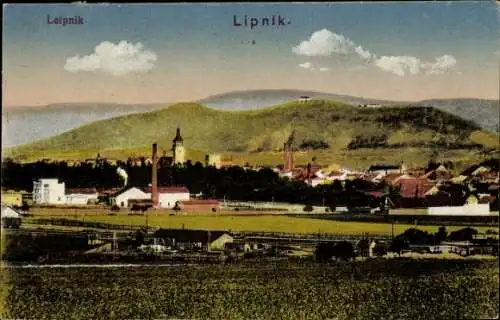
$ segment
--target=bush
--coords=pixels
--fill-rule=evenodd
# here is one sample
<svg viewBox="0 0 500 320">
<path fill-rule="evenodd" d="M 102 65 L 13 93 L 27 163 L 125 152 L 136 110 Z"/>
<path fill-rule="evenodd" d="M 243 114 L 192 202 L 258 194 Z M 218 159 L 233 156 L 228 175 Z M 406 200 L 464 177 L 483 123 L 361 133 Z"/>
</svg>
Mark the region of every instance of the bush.
<svg viewBox="0 0 500 320">
<path fill-rule="evenodd" d="M 351 260 L 356 257 L 354 247 L 350 242 L 346 241 L 342 241 L 337 243 L 329 242 L 325 242 L 318 244 L 314 253 L 316 261 L 325 262 L 330 260 L 334 257 L 337 259 L 347 260 Z"/>
<path fill-rule="evenodd" d="M 478 235 L 478 230 L 468 227 L 450 233 L 449 238 L 449 240 L 454 241 L 472 241 L 477 233 Z"/>
<path fill-rule="evenodd" d="M 112 206 L 111 211 L 120 211 L 120 207 L 119 206 L 115 204 L 115 205 Z"/>
<path fill-rule="evenodd" d="M 27 202 L 23 202 L 21 208 L 21 210 L 25 211 L 29 211 L 30 209 L 30 207 Z"/>
<path fill-rule="evenodd" d="M 211 208 L 212 213 L 213 212 L 216 212 L 217 211 L 216 208 Z"/>
<path fill-rule="evenodd" d="M 409 249 L 409 240 L 403 237 L 397 237 L 393 239 L 390 244 L 387 251 L 390 252 L 397 253 L 399 256 L 403 250 L 405 250 Z"/>
<path fill-rule="evenodd" d="M 314 140 L 310 139 L 312 140 L 304 140 L 299 147 L 301 149 L 314 149 L 312 150 L 321 149 L 327 149 L 330 147 L 328 143 L 324 141 L 320 140 Z"/>
<path fill-rule="evenodd" d="M 334 244 L 331 242 L 322 242 L 324 243 L 319 243 L 316 248 L 314 254 L 316 261 L 323 262 L 329 261 L 334 255 Z"/>
<path fill-rule="evenodd" d="M 313 209 L 312 205 L 306 205 L 303 209 L 304 212 L 312 212 L 313 210 Z"/>
<path fill-rule="evenodd" d="M 347 241 L 343 241 L 336 243 L 334 247 L 334 256 L 338 259 L 347 260 L 351 260 L 355 258 L 355 252 L 354 247 L 352 243 Z"/>
</svg>

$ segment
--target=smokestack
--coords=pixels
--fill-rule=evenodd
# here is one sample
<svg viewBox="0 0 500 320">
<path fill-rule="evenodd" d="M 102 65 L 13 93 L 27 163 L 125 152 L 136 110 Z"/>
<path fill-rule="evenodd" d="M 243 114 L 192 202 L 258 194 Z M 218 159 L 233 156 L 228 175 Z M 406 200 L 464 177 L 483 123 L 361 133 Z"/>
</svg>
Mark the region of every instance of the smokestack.
<svg viewBox="0 0 500 320">
<path fill-rule="evenodd" d="M 155 208 L 158 206 L 158 198 L 157 179 L 157 162 L 158 164 L 157 157 L 157 143 L 153 143 L 152 148 L 152 186 L 151 199 Z"/>
<path fill-rule="evenodd" d="M 312 176 L 311 171 L 311 166 L 312 168 L 310 161 L 307 166 L 307 181 L 309 185 L 312 185 L 312 181 L 311 176 Z"/>
</svg>

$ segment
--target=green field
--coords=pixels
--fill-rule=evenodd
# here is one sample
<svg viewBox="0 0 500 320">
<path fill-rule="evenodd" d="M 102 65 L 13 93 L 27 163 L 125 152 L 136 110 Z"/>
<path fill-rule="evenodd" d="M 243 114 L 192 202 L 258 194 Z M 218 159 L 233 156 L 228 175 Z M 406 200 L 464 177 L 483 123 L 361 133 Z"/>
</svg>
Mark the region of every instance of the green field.
<svg viewBox="0 0 500 320">
<path fill-rule="evenodd" d="M 51 319 L 254 319 L 473 319 L 490 319 L 498 315 L 499 283 L 498 261 L 457 260 L 428 260 L 382 259 L 352 263 L 335 263 L 324 265 L 311 262 L 248 262 L 240 264 L 158 267 L 112 268 L 85 268 L 9 269 L 10 279 L 2 278 L 2 286 L 11 285 L 8 298 L 9 314 L 10 318 Z"/>
<path fill-rule="evenodd" d="M 254 232 L 268 232 L 301 234 L 324 233 L 352 235 L 368 234 L 377 235 L 391 235 L 392 230 L 391 224 L 383 223 L 352 222 L 325 220 L 303 217 L 295 217 L 280 215 L 257 216 L 215 215 L 210 214 L 202 215 L 176 215 L 154 214 L 149 214 L 146 222 L 146 216 L 134 216 L 123 214 L 119 214 L 115 216 L 105 215 L 53 215 L 37 215 L 33 218 L 63 218 L 88 222 L 98 222 L 121 225 L 143 226 L 147 223 L 149 227 L 178 228 L 239 231 Z M 395 235 L 401 233 L 416 225 L 402 224 L 394 224 Z M 439 226 L 433 226 L 417 225 L 419 229 L 431 232 L 437 232 Z M 499 229 L 494 227 L 474 227 L 480 232 L 484 232 L 488 229 Z M 463 226 L 446 226 L 449 232 L 463 228 Z M 27 218 L 25 223 L 30 223 L 32 218 Z"/>
<path fill-rule="evenodd" d="M 75 160 L 95 157 L 97 153 L 109 158 L 125 159 L 129 156 L 149 156 L 151 143 L 157 142 L 160 152 L 169 152 L 176 127 L 180 125 L 188 158 L 194 161 L 203 161 L 205 153 L 219 153 L 231 163 L 273 164 L 282 163 L 282 155 L 278 152 L 292 131 L 296 129 L 296 141 L 297 147 L 305 143 L 304 152 L 297 155 L 297 163 L 306 163 L 315 155 L 319 164 L 326 165 L 334 163 L 357 168 L 366 167 L 377 162 L 399 163 L 402 159 L 409 164 L 420 166 L 425 165 L 431 155 L 437 151 L 439 160 L 454 160 L 468 164 L 482 160 L 485 156 L 469 146 L 479 144 L 487 148 L 498 148 L 498 135 L 481 130 L 478 126 L 437 109 L 416 107 L 385 107 L 377 110 L 365 109 L 333 101 L 316 100 L 306 104 L 293 102 L 278 106 L 254 111 L 219 111 L 193 103 L 182 103 L 151 112 L 124 116 L 92 123 L 54 137 L 9 149 L 3 150 L 3 156 L 25 161 L 47 158 L 63 160 Z M 310 141 L 326 143 L 329 148 L 312 150 L 306 146 Z M 364 144 L 351 149 L 347 146 L 361 136 Z M 381 139 L 385 141 L 383 146 L 373 143 Z"/>
</svg>

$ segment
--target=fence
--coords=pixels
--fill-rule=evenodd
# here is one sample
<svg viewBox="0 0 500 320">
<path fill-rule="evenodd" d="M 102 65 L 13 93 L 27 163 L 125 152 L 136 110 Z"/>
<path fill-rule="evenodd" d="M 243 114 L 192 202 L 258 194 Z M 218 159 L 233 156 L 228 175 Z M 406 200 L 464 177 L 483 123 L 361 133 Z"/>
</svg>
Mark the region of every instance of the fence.
<svg viewBox="0 0 500 320">
<path fill-rule="evenodd" d="M 247 201 L 249 202 L 237 201 L 221 201 L 221 208 L 228 209 L 232 209 L 239 208 L 237 209 L 260 210 L 267 210 L 271 211 L 275 210 L 277 211 L 300 212 L 304 212 L 305 204 L 297 204 L 278 202 L 255 202 Z M 325 206 L 313 206 L 311 213 L 316 213 L 325 212 Z"/>
</svg>

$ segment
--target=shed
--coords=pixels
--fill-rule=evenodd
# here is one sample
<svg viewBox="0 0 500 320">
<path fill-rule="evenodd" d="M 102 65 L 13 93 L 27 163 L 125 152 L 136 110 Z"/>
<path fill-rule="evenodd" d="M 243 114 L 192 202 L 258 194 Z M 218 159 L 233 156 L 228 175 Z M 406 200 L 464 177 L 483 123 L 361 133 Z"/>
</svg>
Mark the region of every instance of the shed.
<svg viewBox="0 0 500 320">
<path fill-rule="evenodd" d="M 197 249 L 224 250 L 226 242 L 227 243 L 233 242 L 233 237 L 229 232 L 223 231 L 195 230 L 191 229 L 159 229 L 153 234 L 153 238 L 162 239 L 170 246 L 182 249 Z"/>
<path fill-rule="evenodd" d="M 9 206 L 1 204 L 1 226 L 5 228 L 19 228 L 21 224 L 21 214 L 16 210 Z"/>
<path fill-rule="evenodd" d="M 140 189 L 135 187 L 126 187 L 122 189 L 109 196 L 110 201 L 110 205 L 116 205 L 120 207 L 129 207 L 129 199 L 150 199 L 151 196 L 146 193 Z"/>
</svg>

